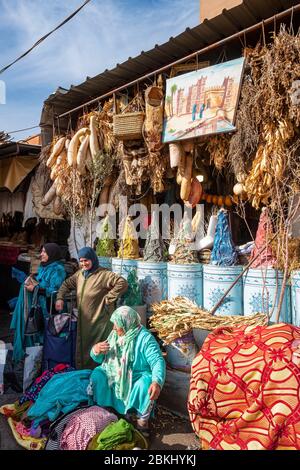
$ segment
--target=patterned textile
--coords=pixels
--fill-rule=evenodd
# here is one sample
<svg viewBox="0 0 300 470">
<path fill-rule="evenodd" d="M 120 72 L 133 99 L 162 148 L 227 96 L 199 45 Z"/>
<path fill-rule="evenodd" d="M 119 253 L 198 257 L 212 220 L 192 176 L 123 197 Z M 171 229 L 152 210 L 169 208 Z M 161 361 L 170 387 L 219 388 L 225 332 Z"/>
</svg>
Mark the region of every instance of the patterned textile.
<svg viewBox="0 0 300 470">
<path fill-rule="evenodd" d="M 70 320 L 70 314 L 66 313 L 61 313 L 63 314 L 58 314 L 52 315 L 49 319 L 47 327 L 49 331 L 52 335 L 57 336 L 61 333 L 63 329 Z"/>
<path fill-rule="evenodd" d="M 21 396 L 19 400 L 19 404 L 21 405 L 28 401 L 33 402 L 37 400 L 39 393 L 49 380 L 56 374 L 66 372 L 74 371 L 75 369 L 67 364 L 59 364 L 51 369 L 44 371 L 41 376 L 36 379 L 31 387 Z"/>
<path fill-rule="evenodd" d="M 7 418 L 11 417 L 16 421 L 20 421 L 25 412 L 27 411 L 31 404 L 31 403 L 27 401 L 21 405 L 20 405 L 18 401 L 14 402 L 16 403 L 3 405 L 0 409 L 0 413 L 4 415 Z"/>
<path fill-rule="evenodd" d="M 20 434 L 16 428 L 20 424 L 16 422 L 11 418 L 8 418 L 8 423 L 11 429 L 13 435 L 17 443 L 24 448 L 28 450 L 43 450 L 45 446 L 46 440 L 45 438 L 40 438 L 38 439 L 24 434 Z"/>
<path fill-rule="evenodd" d="M 87 447 L 91 439 L 98 433 L 103 431 L 109 424 L 118 420 L 117 416 L 102 408 L 97 406 L 93 406 L 86 409 L 78 411 L 69 421 L 61 437 L 60 444 L 61 450 L 85 450 Z"/>
<path fill-rule="evenodd" d="M 298 348 L 300 336 L 300 328 L 282 323 L 266 327 L 246 327 L 231 329 L 216 330 L 207 337 L 201 350 L 194 360 L 192 366 L 188 406 L 192 427 L 200 439 L 203 449 L 230 450 L 265 450 L 300 449 L 300 370 L 297 364 L 296 352 Z"/>
<path fill-rule="evenodd" d="M 78 413 L 79 409 L 87 409 L 89 406 L 80 406 L 74 410 L 60 416 L 53 422 L 51 424 L 49 428 L 49 434 L 45 446 L 45 450 L 60 450 L 60 444 L 61 436 L 65 429 L 71 417 Z"/>
</svg>

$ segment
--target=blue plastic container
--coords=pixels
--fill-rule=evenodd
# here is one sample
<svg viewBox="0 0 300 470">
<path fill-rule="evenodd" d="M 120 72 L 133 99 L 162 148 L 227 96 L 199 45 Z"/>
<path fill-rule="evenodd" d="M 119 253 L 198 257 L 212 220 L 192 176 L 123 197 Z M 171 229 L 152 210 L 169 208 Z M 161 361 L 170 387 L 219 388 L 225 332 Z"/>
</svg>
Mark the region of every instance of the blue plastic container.
<svg viewBox="0 0 300 470">
<path fill-rule="evenodd" d="M 112 269 L 112 258 L 110 257 L 98 256 L 98 258 L 100 266 L 110 270 Z"/>
<path fill-rule="evenodd" d="M 167 299 L 167 262 L 157 262 L 137 261 L 137 276 L 140 281 L 144 303 L 149 307 L 151 304 L 160 302 L 163 300 Z"/>
<path fill-rule="evenodd" d="M 292 318 L 292 322 L 294 326 L 300 327 L 300 271 L 296 270 L 291 273 L 291 300 Z"/>
<path fill-rule="evenodd" d="M 116 257 L 112 258 L 112 266 L 111 270 L 116 273 L 119 274 L 126 279 L 130 271 L 137 268 L 137 260 L 135 259 L 124 259 Z"/>
<path fill-rule="evenodd" d="M 208 264 L 203 264 L 203 307 L 210 311 L 217 303 L 243 270 L 242 266 L 220 266 Z M 215 313 L 217 315 L 243 315 L 243 283 L 242 276 L 235 286 L 231 290 Z"/>
<path fill-rule="evenodd" d="M 185 297 L 195 302 L 199 307 L 203 306 L 203 277 L 202 264 L 198 263 L 190 264 L 175 264 L 171 262 L 167 263 L 168 283 L 168 300 L 178 296 Z"/>
<path fill-rule="evenodd" d="M 248 272 L 244 274 L 243 285 L 244 283 L 244 315 L 248 316 L 257 313 L 263 313 L 272 316 L 268 319 L 272 322 L 276 322 L 276 314 L 279 301 L 283 277 L 283 273 L 272 268 L 254 268 L 248 270 Z M 292 319 L 291 311 L 290 290 L 290 285 L 286 285 L 285 292 L 279 318 L 281 322 L 291 323 Z"/>
</svg>

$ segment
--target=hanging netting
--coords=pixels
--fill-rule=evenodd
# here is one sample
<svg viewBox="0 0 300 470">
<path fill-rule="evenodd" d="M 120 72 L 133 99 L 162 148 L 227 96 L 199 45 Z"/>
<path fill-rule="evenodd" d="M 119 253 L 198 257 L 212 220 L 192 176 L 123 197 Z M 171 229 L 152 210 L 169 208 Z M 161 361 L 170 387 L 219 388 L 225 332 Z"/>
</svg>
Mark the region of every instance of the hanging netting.
<svg viewBox="0 0 300 470">
<path fill-rule="evenodd" d="M 144 258 L 143 256 L 144 261 L 160 262 L 166 260 L 168 256 L 168 253 L 159 230 L 159 224 L 156 217 L 153 213 L 151 223 L 147 230 L 147 236 L 145 245 L 144 250 Z"/>
<path fill-rule="evenodd" d="M 211 264 L 222 266 L 229 266 L 234 265 L 238 263 L 238 258 L 237 254 L 236 249 L 232 240 L 231 231 L 229 226 L 228 213 L 225 209 L 221 209 L 218 214 L 218 218 L 213 248 L 211 255 Z"/>
<path fill-rule="evenodd" d="M 101 224 L 100 229 L 98 233 L 98 242 L 96 248 L 96 252 L 98 256 L 108 257 L 112 257 L 116 256 L 115 247 L 115 243 L 113 237 L 113 232 L 111 224 L 108 215 L 106 215 Z"/>
<path fill-rule="evenodd" d="M 272 229 L 272 224 L 266 208 L 263 208 L 260 218 L 255 240 L 255 244 L 253 249 L 251 253 L 250 262 L 265 245 L 266 248 L 262 252 L 258 258 L 253 262 L 252 266 L 253 268 L 264 267 L 273 267 L 276 261 L 275 257 L 272 250 L 271 245 L 268 245 L 268 237 L 270 241 L 273 232 Z"/>
<path fill-rule="evenodd" d="M 135 259 L 139 258 L 139 248 L 138 241 L 134 225 L 130 217 L 131 216 L 126 216 L 125 224 L 122 238 L 118 252 L 118 257 L 128 259 Z"/>
</svg>

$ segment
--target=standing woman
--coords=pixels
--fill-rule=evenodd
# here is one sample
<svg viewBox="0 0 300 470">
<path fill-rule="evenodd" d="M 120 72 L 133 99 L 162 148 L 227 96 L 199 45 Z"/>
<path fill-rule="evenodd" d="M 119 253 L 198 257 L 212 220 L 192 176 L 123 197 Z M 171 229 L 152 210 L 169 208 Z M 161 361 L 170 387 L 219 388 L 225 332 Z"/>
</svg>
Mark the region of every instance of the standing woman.
<svg viewBox="0 0 300 470">
<path fill-rule="evenodd" d="M 38 302 L 42 309 L 45 319 L 48 315 L 48 307 L 52 293 L 58 290 L 66 277 L 66 273 L 64 267 L 60 247 L 55 243 L 47 243 L 42 248 L 40 255 L 41 262 L 36 277 L 30 276 L 21 286 L 17 303 L 14 310 L 10 328 L 14 330 L 14 338 L 13 359 L 17 361 L 23 358 L 25 354 L 24 347 L 33 345 L 39 338 L 24 337 L 26 311 L 29 312 L 32 301 L 32 294 L 36 285 L 38 285 L 39 291 Z"/>
<path fill-rule="evenodd" d="M 112 313 L 115 307 L 115 303 L 119 296 L 127 290 L 128 285 L 126 280 L 120 276 L 106 269 L 99 266 L 98 258 L 94 250 L 89 247 L 84 247 L 78 253 L 81 269 L 63 283 L 57 295 L 56 308 L 59 311 L 63 309 L 64 298 L 67 293 L 73 290 L 77 292 L 78 320 L 76 350 L 76 367 L 79 369 L 94 368 L 95 364 L 90 356 L 90 351 L 93 345 L 106 339 L 112 328 L 112 324 L 109 320 Z"/>
</svg>

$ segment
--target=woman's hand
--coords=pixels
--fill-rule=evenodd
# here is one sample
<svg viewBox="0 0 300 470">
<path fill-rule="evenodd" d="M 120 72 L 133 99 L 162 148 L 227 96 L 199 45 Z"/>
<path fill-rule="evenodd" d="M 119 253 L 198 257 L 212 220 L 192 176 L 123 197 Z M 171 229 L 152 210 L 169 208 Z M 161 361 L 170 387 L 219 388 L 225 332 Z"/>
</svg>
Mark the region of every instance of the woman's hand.
<svg viewBox="0 0 300 470">
<path fill-rule="evenodd" d="M 57 300 L 55 304 L 55 309 L 58 311 L 62 311 L 64 307 L 64 301 L 62 300 Z"/>
<path fill-rule="evenodd" d="M 150 396 L 150 400 L 157 400 L 160 394 L 161 390 L 161 389 L 160 385 L 156 382 L 152 382 L 148 390 L 148 392 Z"/>
<path fill-rule="evenodd" d="M 110 347 L 108 341 L 103 341 L 105 342 L 100 342 L 96 344 L 93 346 L 93 350 L 94 354 L 98 355 L 99 354 L 105 354 L 109 351 Z"/>
<path fill-rule="evenodd" d="M 32 292 L 33 292 L 33 291 L 35 287 L 33 284 L 28 284 L 26 285 L 25 283 L 25 287 L 27 291 Z"/>
</svg>

